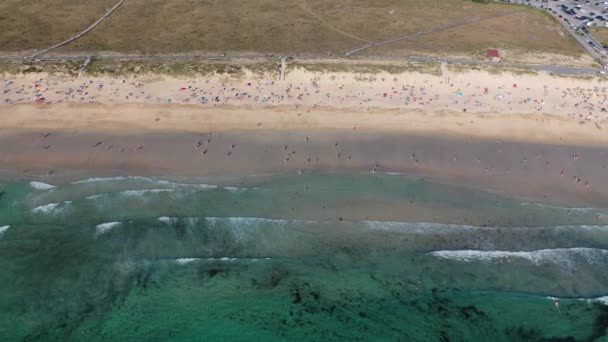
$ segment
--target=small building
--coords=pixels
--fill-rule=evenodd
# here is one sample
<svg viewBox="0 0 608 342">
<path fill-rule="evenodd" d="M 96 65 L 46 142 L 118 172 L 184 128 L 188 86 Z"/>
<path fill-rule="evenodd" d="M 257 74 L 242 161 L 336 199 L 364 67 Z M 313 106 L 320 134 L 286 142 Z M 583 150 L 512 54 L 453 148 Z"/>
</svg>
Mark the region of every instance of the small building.
<svg viewBox="0 0 608 342">
<path fill-rule="evenodd" d="M 493 49 L 491 50 L 487 50 L 486 55 L 487 58 L 492 62 L 500 62 L 501 60 L 501 58 L 498 50 Z"/>
</svg>

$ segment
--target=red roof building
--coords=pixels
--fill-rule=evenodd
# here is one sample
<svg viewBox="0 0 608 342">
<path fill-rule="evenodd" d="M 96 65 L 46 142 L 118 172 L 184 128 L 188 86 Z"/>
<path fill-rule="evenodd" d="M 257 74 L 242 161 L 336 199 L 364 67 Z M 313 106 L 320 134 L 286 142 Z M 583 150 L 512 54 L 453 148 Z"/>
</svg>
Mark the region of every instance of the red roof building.
<svg viewBox="0 0 608 342">
<path fill-rule="evenodd" d="M 494 50 L 494 49 L 492 50 L 487 50 L 487 51 L 486 55 L 488 59 L 493 59 L 495 58 L 500 59 L 500 55 L 498 50 Z"/>
</svg>

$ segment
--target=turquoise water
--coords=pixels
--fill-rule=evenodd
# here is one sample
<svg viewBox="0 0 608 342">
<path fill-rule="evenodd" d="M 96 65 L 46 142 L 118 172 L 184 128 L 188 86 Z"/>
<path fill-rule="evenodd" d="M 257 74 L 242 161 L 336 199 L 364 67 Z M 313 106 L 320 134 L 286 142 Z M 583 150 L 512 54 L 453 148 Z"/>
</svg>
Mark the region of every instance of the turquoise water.
<svg viewBox="0 0 608 342">
<path fill-rule="evenodd" d="M 594 208 L 571 208 L 522 201 L 492 193 L 398 175 L 376 175 L 310 173 L 259 178 L 230 187 L 216 185 L 212 180 L 162 179 L 135 177 L 89 180 L 53 187 L 38 183 L 14 182 L 2 184 L 0 202 L 0 340 L 60 341 L 75 340 L 246 341 L 257 339 L 268 341 L 302 340 L 319 341 L 463 341 L 597 341 L 606 340 L 608 321 L 608 296 L 608 212 Z M 559 297 L 558 308 L 552 298 Z"/>
</svg>

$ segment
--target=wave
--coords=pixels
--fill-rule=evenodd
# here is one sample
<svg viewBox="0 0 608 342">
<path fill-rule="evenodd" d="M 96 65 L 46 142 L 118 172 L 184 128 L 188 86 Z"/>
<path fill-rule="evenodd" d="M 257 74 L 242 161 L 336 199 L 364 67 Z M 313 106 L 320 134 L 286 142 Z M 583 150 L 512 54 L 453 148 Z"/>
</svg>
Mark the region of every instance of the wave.
<svg viewBox="0 0 608 342">
<path fill-rule="evenodd" d="M 177 263 L 182 265 L 190 263 L 197 261 L 218 262 L 232 262 L 243 261 L 256 262 L 259 260 L 272 260 L 268 257 L 260 258 L 252 258 L 230 257 L 221 257 L 219 258 L 182 258 L 174 259 Z"/>
<path fill-rule="evenodd" d="M 11 226 L 7 225 L 5 226 L 0 226 L 0 238 L 4 237 L 3 236 L 10 227 Z"/>
<path fill-rule="evenodd" d="M 45 205 L 39 206 L 32 209 L 33 214 L 34 213 L 41 214 L 49 214 L 53 213 L 56 214 L 65 210 L 71 205 L 72 201 L 64 201 L 66 202 L 56 203 L 49 203 Z"/>
<path fill-rule="evenodd" d="M 453 232 L 457 230 L 469 230 L 485 228 L 485 227 L 451 224 L 432 223 L 424 222 L 404 222 L 382 221 L 363 221 L 363 222 L 367 228 L 374 230 L 399 231 L 404 232 L 426 233 L 435 232 Z"/>
<path fill-rule="evenodd" d="M 340 223 L 351 224 L 361 224 L 366 228 L 373 230 L 394 231 L 408 233 L 451 233 L 467 231 L 499 230 L 501 229 L 515 232 L 519 230 L 534 230 L 547 229 L 585 231 L 608 232 L 608 226 L 602 225 L 581 225 L 559 226 L 521 227 L 478 226 L 466 225 L 422 222 L 374 221 L 343 221 Z M 161 217 L 159 220 L 166 223 L 174 223 L 180 220 L 206 220 L 209 224 L 226 223 L 237 226 L 267 224 L 283 225 L 291 223 L 304 224 L 336 224 L 336 221 L 324 221 L 289 219 L 274 219 L 258 217 L 204 217 L 200 218 L 190 217 Z"/>
<path fill-rule="evenodd" d="M 566 207 L 554 206 L 540 203 L 536 203 L 524 202 L 519 204 L 522 206 L 534 206 L 544 208 L 561 210 L 566 211 L 574 211 L 584 213 L 591 213 L 599 211 L 603 211 L 602 210 L 601 208 L 587 207 Z"/>
<path fill-rule="evenodd" d="M 244 240 L 253 239 L 260 244 L 271 244 L 271 242 L 256 234 L 259 232 L 268 232 L 268 229 L 277 232 L 284 232 L 288 229 L 290 224 L 299 224 L 322 223 L 318 221 L 286 220 L 284 219 L 272 219 L 252 217 L 211 217 L 197 218 L 193 217 L 187 218 L 179 217 L 161 217 L 157 219 L 165 224 L 174 225 L 180 223 L 184 224 L 190 228 L 196 228 L 198 223 L 201 221 L 205 222 L 210 229 L 225 229 L 230 231 L 233 235 L 236 243 Z"/>
<path fill-rule="evenodd" d="M 203 220 L 212 225 L 220 223 L 227 223 L 234 226 L 241 226 L 263 224 L 284 225 L 290 223 L 317 223 L 321 224 L 326 222 L 321 221 L 307 220 L 276 219 L 263 218 L 257 217 L 203 217 L 199 218 L 195 217 L 159 217 L 158 220 L 164 223 L 171 224 L 175 224 L 181 220 L 185 220 L 193 222 Z"/>
<path fill-rule="evenodd" d="M 89 183 L 102 182 L 117 181 L 131 179 L 135 177 L 109 177 L 107 178 L 89 178 L 89 179 L 72 182 L 72 184 L 78 184 Z"/>
<path fill-rule="evenodd" d="M 200 218 L 190 217 L 179 217 L 181 218 L 173 217 L 159 217 L 157 220 L 166 224 L 175 224 L 179 222 L 180 221 L 184 221 L 190 225 L 193 225 L 200 221 Z"/>
<path fill-rule="evenodd" d="M 139 190 L 126 190 L 113 193 L 105 193 L 94 195 L 89 196 L 84 199 L 91 200 L 97 200 L 104 197 L 110 196 L 114 194 L 117 194 L 124 197 L 136 197 L 144 199 L 146 195 L 150 194 L 167 193 L 174 193 L 180 191 L 194 191 L 191 189 L 143 189 Z"/>
<path fill-rule="evenodd" d="M 108 222 L 106 223 L 100 224 L 96 226 L 96 236 L 100 236 L 108 232 L 118 225 L 123 224 L 120 222 Z"/>
<path fill-rule="evenodd" d="M 257 188 L 251 187 L 253 188 L 243 187 L 237 187 L 229 186 L 225 186 L 221 188 L 224 189 L 232 193 L 238 193 L 243 192 L 249 190 L 262 190 L 262 188 Z"/>
<path fill-rule="evenodd" d="M 254 217 L 205 217 L 204 219 L 208 222 L 212 224 L 224 222 L 237 226 L 257 224 L 263 223 L 268 224 L 279 224 L 283 225 L 290 222 L 316 223 L 319 221 L 305 221 L 297 220 L 277 219 L 273 219 Z"/>
<path fill-rule="evenodd" d="M 129 176 L 127 177 L 121 177 L 99 178 L 91 178 L 84 180 L 73 182 L 71 183 L 75 185 L 79 184 L 96 183 L 101 183 L 131 180 L 143 181 L 160 185 L 170 186 L 171 188 L 178 187 L 195 188 L 204 189 L 208 189 L 217 188 L 216 185 L 203 184 L 187 183 L 178 183 L 160 179 L 155 179 L 146 177 L 138 176 Z"/>
<path fill-rule="evenodd" d="M 132 190 L 120 191 L 119 194 L 126 196 L 137 197 L 141 197 L 147 194 L 152 193 L 167 193 L 174 192 L 177 190 L 175 189 L 146 189 L 144 190 Z"/>
<path fill-rule="evenodd" d="M 608 257 L 608 250 L 591 248 L 575 247 L 577 248 L 570 248 L 545 249 L 530 251 L 491 251 L 469 250 L 446 250 L 430 252 L 430 255 L 440 258 L 466 262 L 481 261 L 481 262 L 504 261 L 509 261 L 510 259 L 517 258 L 527 260 L 538 266 L 539 265 L 551 263 L 567 266 L 572 266 L 577 258 L 584 260 L 587 264 L 597 264 L 604 263 Z"/>
<path fill-rule="evenodd" d="M 36 190 L 49 190 L 57 187 L 46 183 L 34 181 L 33 181 L 29 183 L 31 187 L 35 189 Z"/>
<path fill-rule="evenodd" d="M 600 303 L 604 305 L 608 306 L 608 296 L 601 296 L 603 297 L 590 298 L 590 300 Z"/>
<path fill-rule="evenodd" d="M 438 233 L 459 232 L 469 230 L 494 230 L 503 229 L 515 231 L 520 230 L 554 229 L 559 230 L 574 230 L 597 231 L 608 231 L 608 226 L 602 225 L 581 225 L 559 226 L 520 227 L 479 226 L 451 224 L 420 222 L 405 222 L 383 221 L 363 221 L 366 227 L 373 230 L 397 231 L 402 232 L 425 233 Z"/>
</svg>

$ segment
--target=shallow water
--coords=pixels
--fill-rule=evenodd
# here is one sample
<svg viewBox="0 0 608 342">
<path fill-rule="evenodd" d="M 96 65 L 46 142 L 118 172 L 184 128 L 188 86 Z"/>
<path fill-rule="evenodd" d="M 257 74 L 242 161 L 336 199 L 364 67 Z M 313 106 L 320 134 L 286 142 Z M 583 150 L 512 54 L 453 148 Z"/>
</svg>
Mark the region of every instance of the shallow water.
<svg viewBox="0 0 608 342">
<path fill-rule="evenodd" d="M 397 175 L 308 173 L 268 177 L 230 186 L 197 183 L 192 180 L 134 177 L 94 179 L 53 187 L 40 183 L 4 183 L 0 200 L 0 320 L 1 340 L 244 340 L 406 340 L 410 341 L 493 340 L 504 341 L 568 338 L 584 341 L 606 339 L 608 320 L 608 292 L 608 212 L 600 208 L 570 208 L 528 202 L 478 190 Z M 551 299 L 559 296 L 559 308 Z"/>
</svg>

